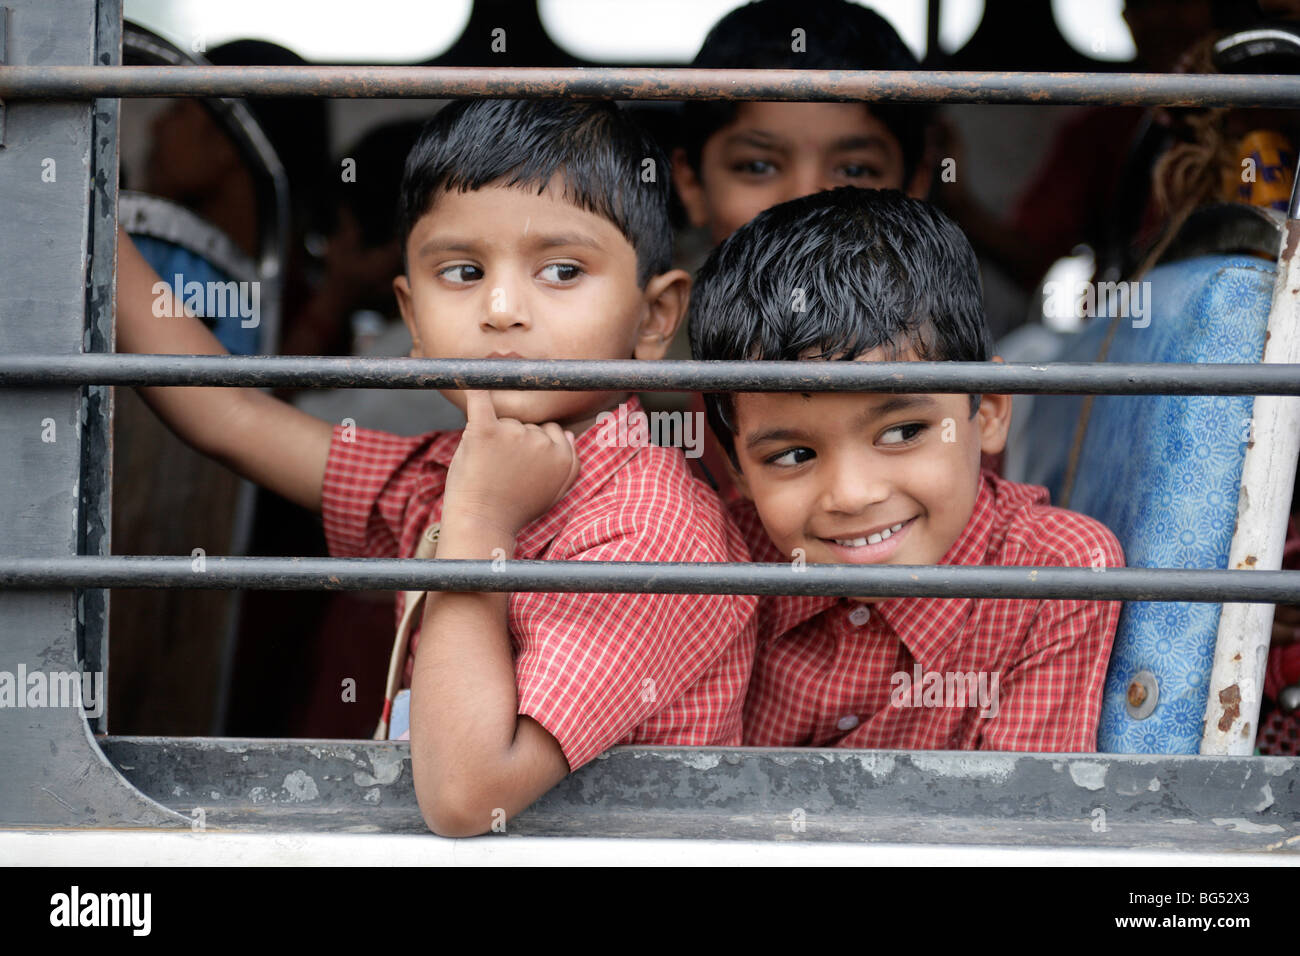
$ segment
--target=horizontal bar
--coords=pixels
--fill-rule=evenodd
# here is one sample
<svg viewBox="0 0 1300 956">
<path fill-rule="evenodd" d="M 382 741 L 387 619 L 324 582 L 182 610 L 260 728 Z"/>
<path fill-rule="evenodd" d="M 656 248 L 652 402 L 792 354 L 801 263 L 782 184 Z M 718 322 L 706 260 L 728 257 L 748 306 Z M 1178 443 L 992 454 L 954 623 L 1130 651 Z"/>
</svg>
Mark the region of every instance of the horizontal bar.
<svg viewBox="0 0 1300 956">
<path fill-rule="evenodd" d="M 1300 395 L 1300 364 L 1062 363 L 1046 364 L 975 362 L 706 362 L 698 361 L 435 359 L 273 356 L 195 356 L 85 353 L 74 355 L 0 355 L 0 387 L 45 387 L 90 385 L 167 385 L 337 388 L 476 388 L 668 391 L 846 391 L 1098 394 L 1149 394 Z"/>
<path fill-rule="evenodd" d="M 1148 601 L 1300 603 L 1300 572 L 1130 568 L 1111 569 L 1032 567 L 796 565 L 787 564 L 559 561 L 508 560 L 493 569 L 493 562 L 460 560 L 204 557 L 199 571 L 191 557 L 145 556 L 79 556 L 55 558 L 0 558 L 0 589 L 148 588 L 295 590 L 414 590 L 843 595 L 878 596 L 1093 599 Z"/>
<path fill-rule="evenodd" d="M 76 99 L 96 97 L 215 96 L 421 97 L 606 98 L 633 100 L 680 100 L 859 101 L 1245 107 L 1289 108 L 1300 105 L 1300 77 L 1283 75 L 909 71 L 707 70 L 688 68 L 553 68 L 321 66 L 302 67 L 48 66 L 0 66 L 0 99 Z"/>
</svg>

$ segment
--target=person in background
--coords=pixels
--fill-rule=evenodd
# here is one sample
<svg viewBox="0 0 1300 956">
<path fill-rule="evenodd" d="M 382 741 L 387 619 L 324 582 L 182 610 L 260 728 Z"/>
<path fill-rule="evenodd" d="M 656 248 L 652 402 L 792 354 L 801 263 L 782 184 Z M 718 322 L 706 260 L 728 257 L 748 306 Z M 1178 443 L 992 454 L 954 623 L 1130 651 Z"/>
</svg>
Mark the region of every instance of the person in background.
<svg viewBox="0 0 1300 956">
<path fill-rule="evenodd" d="M 401 272 L 401 251 L 396 226 L 396 211 L 403 165 L 418 136 L 422 121 L 404 120 L 381 125 L 367 132 L 333 164 L 334 174 L 329 181 L 328 235 L 324 255 L 322 280 L 298 312 L 288 317 L 281 353 L 293 355 L 347 355 L 361 351 L 352 320 L 355 312 L 377 313 L 382 320 L 397 320 L 398 312 L 391 280 Z"/>
<path fill-rule="evenodd" d="M 279 353 L 294 330 L 293 317 L 300 314 L 310 295 L 309 258 L 306 247 L 306 235 L 320 229 L 328 205 L 322 198 L 331 195 L 326 178 L 329 174 L 330 130 L 327 102 L 320 98 L 248 97 L 243 101 L 258 121 L 285 170 L 289 188 L 290 219 L 288 228 L 289 242 L 288 258 L 284 266 L 284 281 L 281 306 L 280 340 L 270 350 Z M 211 64 L 226 66 L 264 65 L 277 66 L 306 65 L 307 61 L 287 48 L 262 40 L 238 40 L 215 47 L 205 55 Z"/>
<path fill-rule="evenodd" d="M 959 175 L 952 181 L 938 183 L 936 200 L 962 227 L 978 252 L 991 258 L 1010 278 L 1029 291 L 1036 286 L 1050 265 L 1084 242 L 1096 250 L 1109 242 L 1117 190 L 1133 140 L 1148 112 L 1140 107 L 1084 107 L 1055 134 L 1045 159 L 1006 219 L 988 211 L 967 187 L 967 177 Z M 1173 71 L 1185 51 L 1214 28 L 1211 0 L 1125 0 L 1123 15 L 1138 50 L 1133 70 L 1160 73 Z M 959 171 L 967 160 L 953 125 L 942 124 L 941 153 L 956 160 Z M 1150 227 L 1155 217 L 1150 212 L 1142 214 L 1140 226 Z"/>
</svg>

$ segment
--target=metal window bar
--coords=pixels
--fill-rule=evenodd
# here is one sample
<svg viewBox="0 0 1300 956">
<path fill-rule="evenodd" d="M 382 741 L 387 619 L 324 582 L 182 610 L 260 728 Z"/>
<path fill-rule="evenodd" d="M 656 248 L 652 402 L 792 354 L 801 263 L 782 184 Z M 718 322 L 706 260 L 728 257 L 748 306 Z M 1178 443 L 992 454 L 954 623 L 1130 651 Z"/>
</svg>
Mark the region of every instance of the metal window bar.
<svg viewBox="0 0 1300 956">
<path fill-rule="evenodd" d="M 506 388 L 523 390 L 985 392 L 1049 394 L 1099 394 L 1300 395 L 1300 364 L 1088 363 L 881 362 L 877 363 L 585 360 L 444 359 L 123 354 L 84 354 L 0 356 L 0 387 L 44 387 L 82 385 L 155 386 L 175 385 L 322 388 Z"/>
<path fill-rule="evenodd" d="M 1276 75 L 1108 73 L 1104 74 L 995 71 L 903 71 L 709 70 L 686 68 L 530 68 L 333 66 L 289 67 L 37 66 L 0 66 L 0 99 L 62 99 L 195 96 L 212 97 L 266 96 L 347 98 L 554 97 L 676 101 L 690 99 L 821 102 L 886 100 L 898 103 L 1102 105 L 1189 107 L 1295 108 L 1300 101 L 1300 76 Z"/>
<path fill-rule="evenodd" d="M 100 384 L 269 384 L 431 387 L 597 388 L 614 382 L 633 390 L 710 389 L 1060 392 L 1095 394 L 1257 394 L 1255 414 L 1273 424 L 1282 440 L 1268 460 L 1251 445 L 1243 474 L 1264 479 L 1266 501 L 1288 493 L 1297 453 L 1300 335 L 1295 334 L 1300 271 L 1292 268 L 1300 243 L 1299 190 L 1292 198 L 1270 317 L 1271 344 L 1261 366 L 1016 366 L 964 368 L 952 363 L 906 363 L 908 367 L 767 369 L 668 368 L 716 363 L 664 363 L 657 369 L 596 368 L 620 363 L 496 363 L 496 368 L 450 368 L 446 362 L 413 369 L 406 360 L 248 359 L 146 356 L 12 356 L 0 363 L 0 387 Z M 683 69 L 512 69 L 389 67 L 221 67 L 0 66 L 0 100 L 149 96 L 533 97 L 554 96 L 660 100 L 686 99 L 1139 105 L 1294 108 L 1300 104 L 1300 77 L 1276 76 L 928 72 L 710 71 Z M 800 584 L 784 565 L 640 566 L 640 562 L 602 568 L 581 562 L 514 563 L 509 577 L 471 561 L 426 576 L 408 563 L 393 577 L 343 565 L 384 563 L 315 559 L 337 570 L 317 570 L 306 560 L 292 559 L 293 570 L 271 566 L 282 559 L 223 559 L 201 586 L 243 586 L 260 579 L 270 586 L 447 587 L 488 590 L 557 589 L 673 591 L 704 589 L 706 575 L 719 590 L 755 593 L 881 593 L 1021 597 L 1076 596 L 1136 600 L 1243 601 L 1246 608 L 1300 596 L 1297 572 L 1110 569 L 1102 577 L 1089 569 L 1017 568 L 806 568 Z M 0 560 L 0 587 L 199 586 L 168 558 L 80 557 L 68 559 Z M 1263 565 L 1280 549 L 1280 529 L 1261 528 Z M 777 571 L 786 580 L 770 591 L 757 591 L 759 578 Z M 1218 648 L 1211 690 L 1220 685 L 1227 648 Z M 1257 657 L 1236 654 L 1237 674 Z M 1290 462 L 1285 477 L 1265 469 Z"/>
</svg>

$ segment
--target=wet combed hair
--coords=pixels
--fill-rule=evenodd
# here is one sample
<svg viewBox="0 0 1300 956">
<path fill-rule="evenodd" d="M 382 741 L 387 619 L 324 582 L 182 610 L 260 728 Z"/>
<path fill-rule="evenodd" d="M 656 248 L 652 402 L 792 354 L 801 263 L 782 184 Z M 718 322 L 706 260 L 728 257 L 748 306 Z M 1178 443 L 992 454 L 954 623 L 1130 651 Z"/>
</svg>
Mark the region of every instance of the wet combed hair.
<svg viewBox="0 0 1300 956">
<path fill-rule="evenodd" d="M 400 236 L 405 263 L 405 245 L 414 226 L 444 191 L 474 191 L 491 184 L 534 189 L 540 194 L 555 175 L 562 176 L 566 200 L 613 223 L 636 251 L 639 285 L 671 268 L 672 234 L 668 216 L 669 168 L 659 146 L 613 102 L 466 99 L 448 104 L 426 124 L 406 161 L 399 205 Z"/>
<path fill-rule="evenodd" d="M 881 14 L 848 0 L 759 0 L 730 12 L 714 25 L 690 66 L 705 69 L 919 70 L 919 61 Z M 904 182 L 909 182 L 922 161 L 933 110 L 928 104 L 872 104 L 866 107 L 897 138 L 903 154 Z M 739 102 L 689 101 L 683 106 L 681 144 L 691 167 L 699 173 L 703 147 L 708 138 L 736 118 Z M 803 29 L 805 50 L 797 53 L 793 47 L 792 30 Z"/>
<path fill-rule="evenodd" d="M 687 314 L 693 359 L 702 360 L 851 360 L 879 348 L 890 358 L 912 349 L 920 360 L 988 361 L 993 348 L 984 313 L 978 262 L 969 241 L 956 224 L 928 202 L 909 198 L 899 191 L 841 187 L 792 200 L 765 210 L 718 246 L 698 272 Z M 735 466 L 740 467 L 734 449 L 735 415 L 730 393 L 705 393 L 708 421 Z M 980 399 L 973 395 L 970 401 L 973 415 Z"/>
</svg>

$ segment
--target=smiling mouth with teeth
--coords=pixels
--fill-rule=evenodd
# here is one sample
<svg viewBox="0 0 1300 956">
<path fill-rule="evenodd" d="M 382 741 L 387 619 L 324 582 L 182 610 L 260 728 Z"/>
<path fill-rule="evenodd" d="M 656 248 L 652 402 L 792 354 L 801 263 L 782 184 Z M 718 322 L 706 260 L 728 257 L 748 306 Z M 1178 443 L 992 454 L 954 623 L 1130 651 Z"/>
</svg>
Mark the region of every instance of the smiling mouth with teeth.
<svg viewBox="0 0 1300 956">
<path fill-rule="evenodd" d="M 853 538 L 837 538 L 831 539 L 837 544 L 844 547 L 859 547 L 877 544 L 887 539 L 893 534 L 901 530 L 910 520 L 901 522 L 865 537 Z"/>
</svg>

